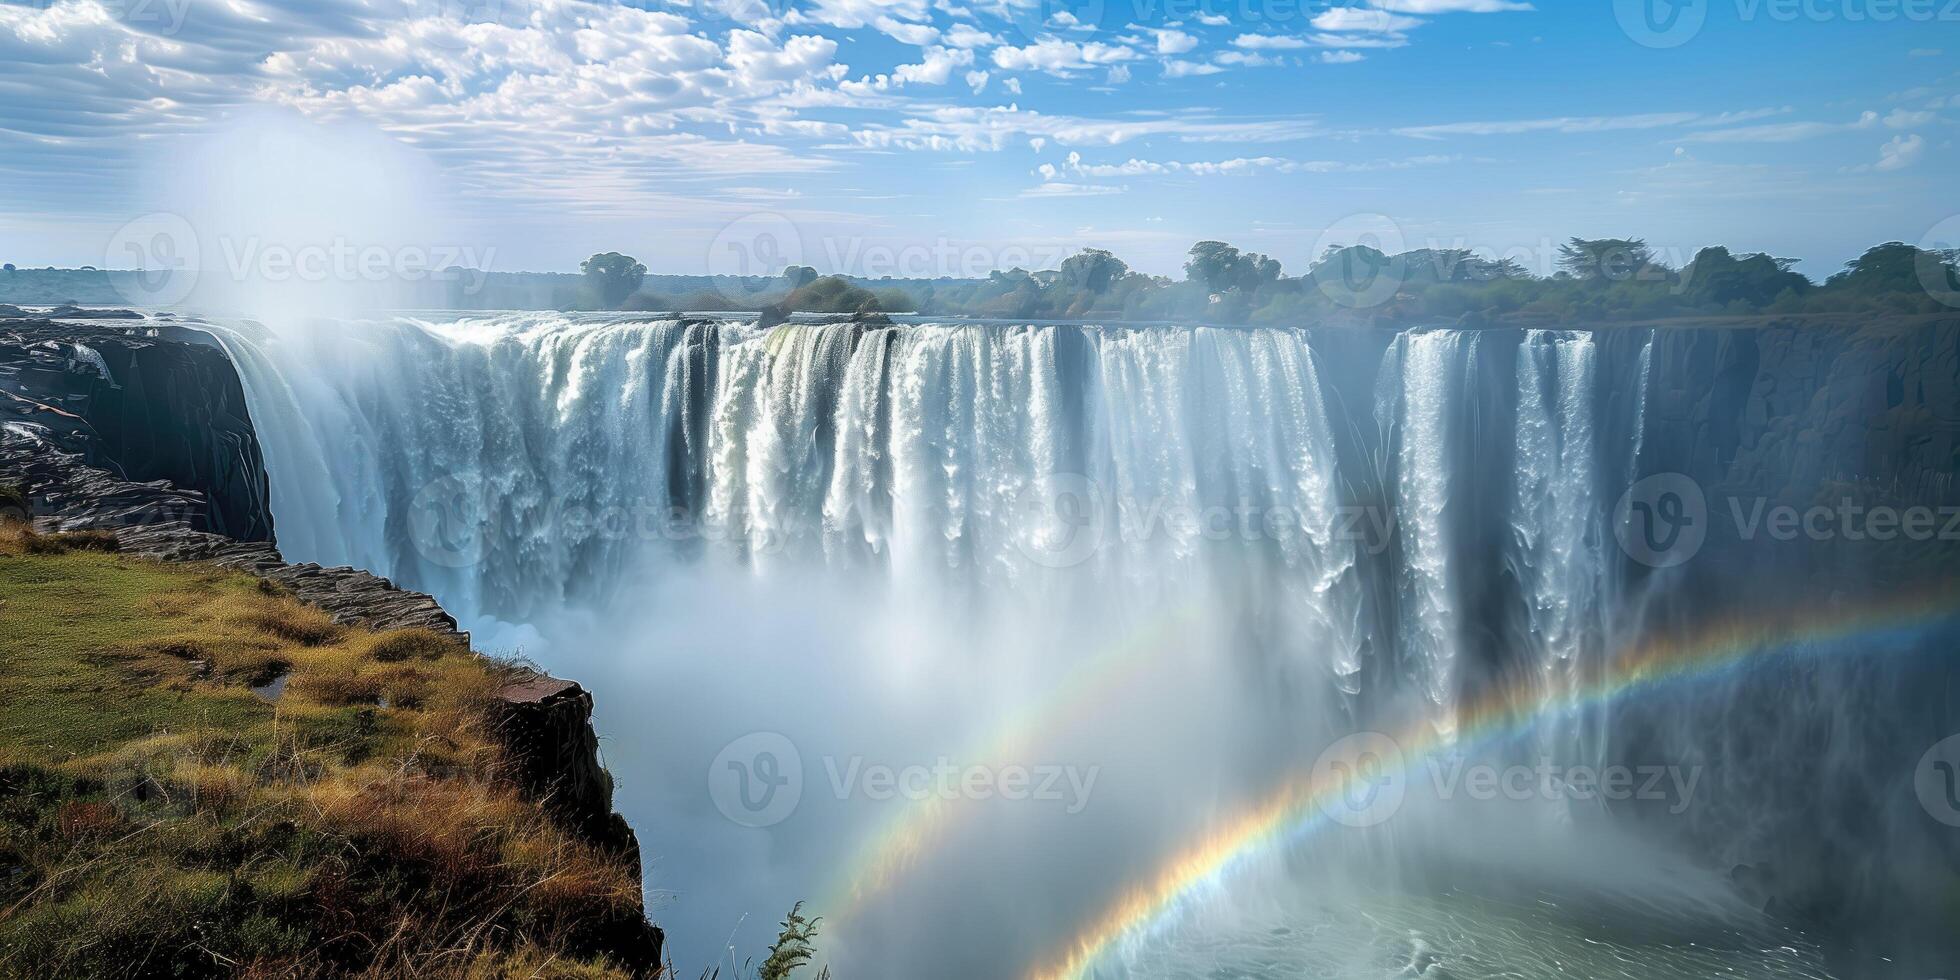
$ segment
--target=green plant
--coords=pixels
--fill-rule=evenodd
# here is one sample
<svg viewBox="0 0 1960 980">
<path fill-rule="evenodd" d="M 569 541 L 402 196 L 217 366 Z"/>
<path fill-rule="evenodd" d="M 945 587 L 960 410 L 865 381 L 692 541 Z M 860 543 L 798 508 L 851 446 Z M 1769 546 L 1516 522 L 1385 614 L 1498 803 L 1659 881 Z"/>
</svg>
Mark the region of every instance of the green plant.
<svg viewBox="0 0 1960 980">
<path fill-rule="evenodd" d="M 809 919 L 801 913 L 803 903 L 798 901 L 782 924 L 782 930 L 776 942 L 770 947 L 769 955 L 758 970 L 757 980 L 787 980 L 793 971 L 807 964 L 814 955 L 814 941 L 820 919 Z M 822 974 L 827 976 L 827 968 Z"/>
</svg>

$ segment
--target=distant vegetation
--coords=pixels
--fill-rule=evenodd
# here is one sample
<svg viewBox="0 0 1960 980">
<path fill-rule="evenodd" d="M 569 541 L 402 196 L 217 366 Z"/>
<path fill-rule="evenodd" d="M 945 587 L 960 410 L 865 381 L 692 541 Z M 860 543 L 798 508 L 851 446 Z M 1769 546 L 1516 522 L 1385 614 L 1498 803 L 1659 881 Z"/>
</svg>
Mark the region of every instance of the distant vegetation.
<svg viewBox="0 0 1960 980">
<path fill-rule="evenodd" d="M 1714 246 L 1702 250 L 1680 268 L 1669 267 L 1642 239 L 1571 239 L 1561 247 L 1550 276 L 1537 276 L 1516 262 L 1458 249 L 1419 249 L 1392 255 L 1366 246 L 1331 247 L 1298 276 L 1288 276 L 1279 260 L 1213 240 L 1192 246 L 1181 278 L 1143 275 L 1106 249 L 1085 249 L 1051 270 L 1007 269 L 979 279 L 861 279 L 793 265 L 777 276 L 656 276 L 633 257 L 611 251 L 587 258 L 578 274 L 444 272 L 419 285 L 420 305 L 454 309 L 529 309 L 850 314 L 875 312 L 1018 319 L 1087 319 L 1268 324 L 1335 322 L 1607 322 L 1705 316 L 1944 313 L 1960 309 L 1960 280 L 1954 252 L 1933 252 L 1895 241 L 1874 247 L 1819 284 L 1792 269 L 1796 260 Z M 0 274 L 0 302 L 40 304 L 123 304 L 106 271 L 32 269 Z"/>
<path fill-rule="evenodd" d="M 835 313 L 892 312 L 1012 319 L 1092 319 L 1280 324 L 1363 318 L 1392 322 L 1534 320 L 1577 323 L 1705 316 L 1830 313 L 1915 314 L 1948 312 L 1960 307 L 1960 277 L 1954 252 L 1933 252 L 1896 242 L 1873 247 L 1820 285 L 1792 270 L 1796 260 L 1709 246 L 1680 269 L 1669 268 L 1642 239 L 1571 239 L 1561 247 L 1552 276 L 1536 277 L 1513 260 L 1484 257 L 1464 249 L 1421 249 L 1392 255 L 1364 246 L 1330 248 L 1300 277 L 1287 277 L 1279 260 L 1214 240 L 1191 247 L 1181 280 L 1138 273 L 1108 250 L 1086 249 L 1049 271 L 999 270 L 985 278 L 893 281 L 890 285 L 819 274 L 808 266 L 789 267 L 778 280 L 723 280 L 718 288 L 678 298 L 642 292 L 607 308 Z M 609 265 L 624 258 L 608 252 L 587 261 Z"/>
</svg>

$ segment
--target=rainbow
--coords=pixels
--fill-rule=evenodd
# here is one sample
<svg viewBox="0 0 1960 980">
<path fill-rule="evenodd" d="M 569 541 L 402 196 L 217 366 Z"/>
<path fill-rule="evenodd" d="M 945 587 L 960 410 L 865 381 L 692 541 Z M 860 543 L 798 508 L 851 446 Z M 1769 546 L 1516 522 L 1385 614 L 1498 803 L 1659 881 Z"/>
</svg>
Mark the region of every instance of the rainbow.
<svg viewBox="0 0 1960 980">
<path fill-rule="evenodd" d="M 1105 700 L 1160 659 L 1155 655 L 1183 638 L 1185 632 L 1196 620 L 1197 603 L 1186 603 L 1142 623 L 1083 660 L 1043 693 L 991 727 L 972 749 L 958 757 L 964 764 L 1000 763 L 1025 756 L 1029 747 L 1042 743 L 1055 728 L 1080 717 L 1091 702 Z M 929 795 L 902 808 L 861 846 L 818 907 L 834 922 L 851 919 L 867 900 L 885 889 L 912 866 L 913 862 L 953 825 L 959 810 L 955 801 Z"/>
<path fill-rule="evenodd" d="M 1851 610 L 1795 611 L 1773 621 L 1739 619 L 1721 622 L 1679 638 L 1654 639 L 1622 652 L 1603 677 L 1577 690 L 1548 696 L 1529 684 L 1496 689 L 1460 710 L 1456 743 L 1447 743 L 1426 720 L 1394 736 L 1405 764 L 1439 750 L 1500 739 L 1524 732 L 1544 716 L 1614 700 L 1658 685 L 1713 673 L 1803 644 L 1840 642 L 1863 636 L 1922 630 L 1960 613 L 1960 588 L 1948 583 L 1936 589 L 1883 600 Z M 1122 938 L 1146 929 L 1176 911 L 1186 897 L 1227 875 L 1240 860 L 1327 824 L 1326 806 L 1352 786 L 1319 766 L 1286 780 L 1275 791 L 1158 867 L 1152 876 L 1134 885 L 1027 976 L 1032 980 L 1080 978 Z"/>
</svg>

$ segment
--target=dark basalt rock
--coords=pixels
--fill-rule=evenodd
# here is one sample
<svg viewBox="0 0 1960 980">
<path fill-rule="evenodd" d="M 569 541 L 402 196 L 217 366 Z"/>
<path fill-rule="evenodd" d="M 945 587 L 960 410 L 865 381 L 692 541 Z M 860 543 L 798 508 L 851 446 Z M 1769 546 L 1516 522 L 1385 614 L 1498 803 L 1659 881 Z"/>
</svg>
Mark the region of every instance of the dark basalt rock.
<svg viewBox="0 0 1960 980">
<path fill-rule="evenodd" d="M 206 333 L 170 324 L 121 325 L 63 322 L 40 318 L 0 320 L 0 421 L 33 422 L 54 447 L 73 453 L 119 480 L 142 483 L 164 480 L 195 491 L 206 503 L 196 516 L 178 516 L 198 529 L 248 541 L 273 541 L 274 532 L 262 454 L 234 365 Z M 105 311 L 67 311 L 99 321 Z"/>
</svg>

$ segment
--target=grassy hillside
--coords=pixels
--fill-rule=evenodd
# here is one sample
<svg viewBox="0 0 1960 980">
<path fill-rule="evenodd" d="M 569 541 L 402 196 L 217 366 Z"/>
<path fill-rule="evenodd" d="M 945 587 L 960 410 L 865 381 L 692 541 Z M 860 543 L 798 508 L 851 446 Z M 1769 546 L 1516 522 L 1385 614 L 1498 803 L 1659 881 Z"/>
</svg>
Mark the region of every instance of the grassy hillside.
<svg viewBox="0 0 1960 980">
<path fill-rule="evenodd" d="M 486 720 L 500 668 L 437 633 L 343 629 L 252 577 L 207 567 L 166 565 L 118 556 L 106 535 L 36 536 L 17 523 L 0 522 L 0 856 L 0 977 L 248 976 L 599 977 L 624 975 L 601 958 L 603 924 L 639 915 L 639 883 L 625 863 L 569 837 L 499 777 L 505 762 Z"/>
</svg>

